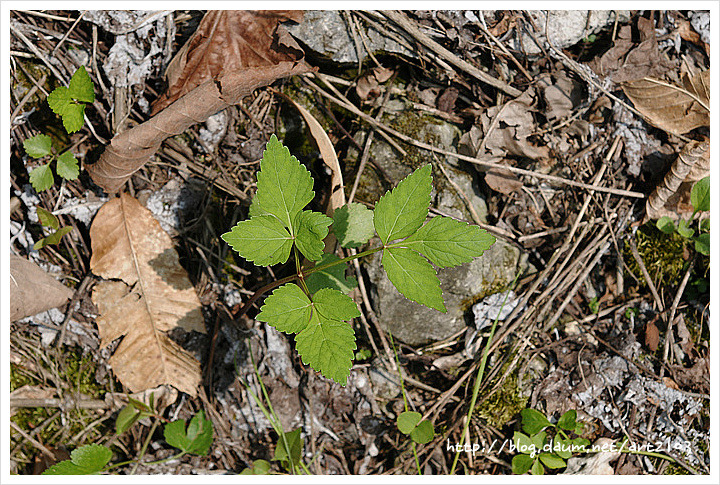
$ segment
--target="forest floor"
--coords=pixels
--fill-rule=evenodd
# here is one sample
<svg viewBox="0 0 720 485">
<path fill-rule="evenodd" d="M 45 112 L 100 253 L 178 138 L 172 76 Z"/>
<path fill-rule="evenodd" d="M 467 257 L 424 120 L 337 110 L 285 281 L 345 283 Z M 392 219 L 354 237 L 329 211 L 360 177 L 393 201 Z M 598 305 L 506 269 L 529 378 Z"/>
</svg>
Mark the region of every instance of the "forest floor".
<svg viewBox="0 0 720 485">
<path fill-rule="evenodd" d="M 321 51 L 320 30 L 301 33 L 298 26 L 318 17 L 307 13 L 220 15 L 209 29 L 201 11 L 128 12 L 14 11 L 10 14 L 11 101 L 10 252 L 41 268 L 12 267 L 13 316 L 10 329 L 11 474 L 39 474 L 83 445 L 98 444 L 112 449 L 112 473 L 234 474 L 244 472 L 339 474 L 510 474 L 514 473 L 709 474 L 709 210 L 704 209 L 699 182 L 709 175 L 709 13 L 682 11 L 567 12 L 563 18 L 521 11 L 342 11 L 334 15 L 349 43 Z M 317 211 L 336 204 L 332 188 L 340 181 L 347 199 L 372 207 L 382 193 L 400 181 L 396 169 L 431 162 L 438 192 L 450 191 L 466 203 L 457 212 L 522 253 L 528 263 L 515 282 L 502 284 L 513 306 L 494 327 L 474 328 L 472 307 L 465 307 L 468 326 L 440 340 L 415 345 L 389 336 L 366 265 L 351 267 L 360 287 L 350 292 L 363 314 L 353 322 L 358 348 L 346 387 L 326 379 L 301 361 L 292 338 L 255 319 L 262 299 L 241 316 L 240 310 L 257 289 L 289 273 L 285 265 L 260 268 L 234 254 L 220 236 L 247 217 L 265 144 L 275 133 L 314 175 Z M 158 252 L 173 260 L 197 303 L 197 324 L 161 327 L 173 355 L 189 355 L 189 376 L 145 386 L 137 383 L 153 372 L 153 361 L 132 353 L 129 335 L 138 323 L 122 311 L 112 322 L 106 309 L 123 296 L 107 296 L 107 280 L 135 289 L 119 269 L 127 259 L 114 259 L 115 268 L 100 262 L 118 225 L 131 224 L 151 234 L 157 224 L 143 219 L 147 207 L 159 223 Z M 72 134 L 48 105 L 48 94 L 67 83 L 82 64 L 94 85 L 94 99 L 85 101 L 84 122 Z M 507 448 L 521 433 L 541 444 L 566 437 L 580 443 L 636 443 L 630 453 L 547 453 L 538 460 Z M 210 449 L 177 457 L 165 423 L 201 413 L 213 424 Z M 238 101 L 204 99 L 178 109 L 177 99 L 204 81 L 252 68 L 260 80 L 240 80 Z M 26 140 L 46 134 L 59 154 L 69 150 L 79 162 L 79 177 L 66 176 L 62 156 L 48 166 L 57 174 L 43 191 L 30 176 L 52 158 L 30 156 Z M 185 117 L 155 141 L 118 139 L 155 115 L 179 112 Z M 397 429 L 396 416 L 411 408 L 433 424 L 434 438 L 417 443 Z M 137 165 L 103 154 L 110 141 L 153 148 Z M 109 205 L 118 189 L 137 205 L 137 216 L 112 219 Z M 138 413 L 152 393 L 152 410 L 124 429 L 116 427 L 123 408 Z M 426 135 L 425 124 L 450 127 L 450 144 Z M 468 195 L 448 175 L 448 169 L 465 173 L 473 182 Z M 382 143 L 398 161 L 395 167 L 372 148 Z M 286 439 L 294 440 L 297 452 L 277 452 Z M 182 62 L 169 61 L 192 38 Z M 328 143 L 340 164 L 328 166 Z M 550 419 L 544 435 L 532 421 Z M 214 102 L 231 105 L 214 116 Z M 477 211 L 472 197 L 483 200 L 485 212 Z M 65 287 L 59 289 L 43 279 L 49 275 Z M 333 28 L 325 17 L 314 28 Z"/>
</svg>

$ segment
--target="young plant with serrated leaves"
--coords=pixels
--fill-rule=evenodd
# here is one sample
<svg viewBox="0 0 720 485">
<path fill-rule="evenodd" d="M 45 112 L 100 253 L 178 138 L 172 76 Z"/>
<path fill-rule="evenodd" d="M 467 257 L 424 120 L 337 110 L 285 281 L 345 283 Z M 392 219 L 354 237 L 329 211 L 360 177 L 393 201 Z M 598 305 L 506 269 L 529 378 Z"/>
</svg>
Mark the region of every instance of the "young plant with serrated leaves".
<svg viewBox="0 0 720 485">
<path fill-rule="evenodd" d="M 267 144 L 257 177 L 257 190 L 249 210 L 249 219 L 240 222 L 222 237 L 239 255 L 261 267 L 286 263 L 292 254 L 296 268 L 295 274 L 264 286 L 239 310 L 243 314 L 262 293 L 275 289 L 265 302 L 256 318 L 287 334 L 295 334 L 296 348 L 303 361 L 328 378 L 345 385 L 356 347 L 354 331 L 349 321 L 360 315 L 357 305 L 347 294 L 357 281 L 345 277 L 346 262 L 382 251 L 382 265 L 394 287 L 408 299 L 442 312 L 446 312 L 439 281 L 433 264 L 442 268 L 466 263 L 481 255 L 495 242 L 495 238 L 480 228 L 448 217 L 435 217 L 427 221 L 432 187 L 431 165 L 424 165 L 398 183 L 396 187 L 381 197 L 373 211 L 360 204 L 348 204 L 336 210 L 332 218 L 305 208 L 314 199 L 313 180 L 308 171 L 273 134 Z M 333 254 L 325 254 L 325 240 L 331 227 L 340 245 L 346 248 L 361 247 L 377 234 L 381 245 L 341 259 Z M 311 262 L 303 267 L 301 255 Z"/>
<path fill-rule="evenodd" d="M 665 234 L 671 234 L 675 231 L 681 236 L 689 241 L 694 242 L 695 251 L 709 257 L 710 249 L 710 219 L 707 217 L 699 219 L 697 225 L 697 236 L 695 236 L 695 230 L 691 226 L 696 215 L 701 212 L 708 212 L 710 209 L 710 180 L 709 176 L 698 181 L 693 187 L 691 191 L 691 203 L 693 207 L 693 212 L 688 220 L 680 218 L 676 224 L 669 216 L 664 216 L 656 221 L 656 227 Z"/>
<path fill-rule="evenodd" d="M 24 140 L 23 145 L 27 154 L 33 158 L 47 160 L 47 162 L 33 169 L 30 173 L 30 183 L 38 193 L 48 189 L 55 183 L 51 165 L 55 161 L 55 170 L 58 176 L 66 180 L 75 180 L 79 174 L 78 162 L 74 155 L 68 150 L 60 153 L 60 147 L 56 146 L 48 135 L 40 134 Z M 61 86 L 52 91 L 47 98 L 47 102 L 54 113 L 61 117 L 64 128 L 69 134 L 81 129 L 84 123 L 84 117 L 85 103 L 92 103 L 95 97 L 94 92 L 94 86 L 85 68 L 81 66 L 73 75 L 68 87 Z"/>
</svg>

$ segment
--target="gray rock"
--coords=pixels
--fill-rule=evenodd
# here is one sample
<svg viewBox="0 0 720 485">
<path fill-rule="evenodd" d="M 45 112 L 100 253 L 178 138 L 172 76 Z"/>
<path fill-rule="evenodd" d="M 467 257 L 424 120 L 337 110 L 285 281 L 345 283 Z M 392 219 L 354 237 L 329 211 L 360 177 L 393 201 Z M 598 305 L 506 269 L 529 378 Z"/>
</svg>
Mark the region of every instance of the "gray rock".
<svg viewBox="0 0 720 485">
<path fill-rule="evenodd" d="M 505 290 L 519 272 L 528 269 L 527 256 L 514 246 L 498 238 L 496 243 L 481 257 L 459 267 L 439 269 L 438 273 L 447 310 L 445 314 L 408 300 L 398 292 L 389 280 L 381 265 L 381 258 L 378 253 L 368 262 L 367 269 L 372 286 L 371 295 L 380 324 L 384 330 L 392 332 L 393 336 L 410 345 L 422 345 L 447 338 L 466 327 L 465 313 L 469 313 L 473 304 L 488 295 Z"/>
<path fill-rule="evenodd" d="M 343 63 L 358 63 L 358 47 L 361 61 L 367 57 L 367 53 L 361 39 L 358 38 L 357 44 L 353 39 L 351 29 L 339 11 L 333 10 L 313 10 L 305 12 L 303 21 L 299 25 L 288 26 L 289 32 L 309 48 L 319 54 L 327 57 L 336 62 Z M 392 53 L 397 53 L 414 57 L 410 51 L 397 42 L 387 37 L 373 28 L 368 28 L 363 31 L 368 48 L 375 54 L 381 51 Z M 361 24 L 360 28 L 364 28 Z"/>
</svg>

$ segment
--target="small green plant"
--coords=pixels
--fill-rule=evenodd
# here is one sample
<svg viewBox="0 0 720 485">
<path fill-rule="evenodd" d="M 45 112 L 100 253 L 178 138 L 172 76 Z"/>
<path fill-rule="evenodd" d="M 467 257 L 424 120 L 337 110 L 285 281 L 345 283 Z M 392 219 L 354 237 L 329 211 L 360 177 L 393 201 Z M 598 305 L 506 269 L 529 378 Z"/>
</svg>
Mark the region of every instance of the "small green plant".
<svg viewBox="0 0 720 485">
<path fill-rule="evenodd" d="M 42 226 L 53 229 L 55 232 L 41 239 L 34 244 L 34 249 L 38 250 L 48 245 L 56 245 L 60 243 L 61 238 L 72 230 L 72 226 L 66 226 L 61 228 L 58 218 L 49 211 L 39 206 L 36 207 L 39 220 Z"/>
<path fill-rule="evenodd" d="M 222 237 L 239 255 L 259 266 L 286 263 L 293 253 L 296 270 L 294 274 L 265 286 L 246 302 L 240 313 L 244 313 L 263 293 L 272 290 L 256 318 L 283 332 L 295 335 L 296 348 L 303 362 L 329 378 L 345 386 L 356 348 L 354 329 L 347 322 L 360 315 L 357 305 L 347 294 L 357 281 L 345 278 L 346 262 L 382 251 L 382 264 L 391 282 L 406 298 L 442 312 L 446 312 L 439 280 L 431 263 L 439 267 L 457 266 L 480 256 L 495 242 L 495 238 L 480 228 L 448 217 L 435 217 L 426 223 L 432 187 L 431 165 L 422 166 L 403 180 L 391 191 L 382 196 L 373 211 L 359 204 L 349 204 L 336 210 L 333 219 L 305 208 L 314 198 L 313 180 L 309 172 L 273 134 L 267 144 L 257 178 L 257 190 L 249 210 L 250 219 L 240 222 Z M 355 248 L 368 242 L 376 233 L 382 245 L 341 259 L 333 254 L 324 254 L 325 241 L 331 227 L 341 247 Z M 301 254 L 315 265 L 301 265 Z"/>
<path fill-rule="evenodd" d="M 545 415 L 532 408 L 526 408 L 521 413 L 523 432 L 515 431 L 513 439 L 514 446 L 519 453 L 512 458 L 512 470 L 514 474 L 526 474 L 529 470 L 532 475 L 543 475 L 546 469 L 560 469 L 566 466 L 566 460 L 572 456 L 574 452 L 586 451 L 591 442 L 578 436 L 583 432 L 584 426 L 581 422 L 577 422 L 577 414 L 575 410 L 571 410 L 562 415 L 556 424 L 552 424 Z M 547 432 L 548 428 L 554 431 L 550 436 Z M 579 435 L 574 438 L 570 438 L 571 434 Z"/>
<path fill-rule="evenodd" d="M 656 227 L 665 234 L 671 234 L 676 231 L 681 237 L 694 242 L 695 250 L 703 255 L 708 256 L 710 252 L 710 218 L 699 219 L 697 226 L 697 236 L 695 236 L 695 229 L 690 227 L 695 216 L 699 212 L 706 212 L 710 210 L 710 181 L 709 176 L 697 182 L 693 187 L 691 193 L 691 203 L 694 210 L 689 220 L 679 219 L 677 225 L 669 216 L 664 216 L 657 220 Z"/>
<path fill-rule="evenodd" d="M 128 430 L 139 420 L 150 416 L 155 419 L 142 448 L 140 456 L 137 460 L 132 460 L 109 465 L 113 453 L 110 448 L 96 444 L 90 444 L 78 448 L 71 453 L 71 459 L 59 462 L 44 471 L 42 475 L 87 475 L 104 473 L 116 468 L 134 463 L 134 467 L 130 473 L 134 474 L 159 422 L 168 421 L 153 410 L 153 397 L 151 394 L 149 405 L 137 400 L 130 398 L 129 403 L 118 414 L 115 425 L 117 434 L 121 434 Z M 211 421 L 206 419 L 203 411 L 199 411 L 191 420 L 188 425 L 183 419 L 166 423 L 163 430 L 165 441 L 170 445 L 181 450 L 180 453 L 159 461 L 147 463 L 145 465 L 158 464 L 178 458 L 186 454 L 207 455 L 213 440 L 213 427 Z"/>
<path fill-rule="evenodd" d="M 39 192 L 49 189 L 54 183 L 54 178 L 50 164 L 55 160 L 55 169 L 59 177 L 66 180 L 75 180 L 79 174 L 78 162 L 74 155 L 68 150 L 61 153 L 59 148 L 55 146 L 49 135 L 39 134 L 23 141 L 24 149 L 29 156 L 38 159 L 49 159 L 46 163 L 37 167 L 30 172 L 30 182 L 34 189 Z M 73 74 L 68 87 L 61 86 L 52 91 L 48 96 L 47 101 L 54 113 L 61 117 L 64 128 L 69 134 L 81 129 L 84 123 L 84 117 L 85 103 L 92 103 L 94 99 L 94 86 L 84 66 L 82 66 Z"/>
</svg>

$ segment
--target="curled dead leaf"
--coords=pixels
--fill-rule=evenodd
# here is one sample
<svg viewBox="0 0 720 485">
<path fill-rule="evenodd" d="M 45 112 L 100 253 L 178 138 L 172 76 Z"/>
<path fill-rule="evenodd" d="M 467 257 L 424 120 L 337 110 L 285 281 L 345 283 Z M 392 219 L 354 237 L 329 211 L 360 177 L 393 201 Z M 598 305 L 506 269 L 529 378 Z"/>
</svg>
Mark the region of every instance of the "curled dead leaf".
<svg viewBox="0 0 720 485">
<path fill-rule="evenodd" d="M 137 200 L 126 194 L 119 197 L 108 201 L 97 214 L 90 230 L 92 245 L 91 269 L 95 274 L 114 281 L 104 281 L 96 284 L 92 297 L 100 312 L 96 321 L 101 339 L 101 346 L 105 347 L 117 338 L 124 337 L 109 362 L 120 381 L 132 391 L 137 392 L 164 384 L 169 384 L 184 392 L 194 396 L 201 379 L 199 362 L 169 337 L 167 333 L 176 328 L 206 333 L 199 300 L 168 235 L 148 210 L 141 206 Z"/>
<path fill-rule="evenodd" d="M 15 321 L 65 304 L 73 296 L 73 291 L 55 279 L 36 264 L 22 257 L 10 254 L 10 320 Z"/>
<path fill-rule="evenodd" d="M 509 195 L 521 189 L 523 185 L 522 181 L 513 173 L 506 169 L 505 169 L 499 167 L 490 169 L 485 174 L 485 181 L 491 189 L 504 194 Z"/>
</svg>

